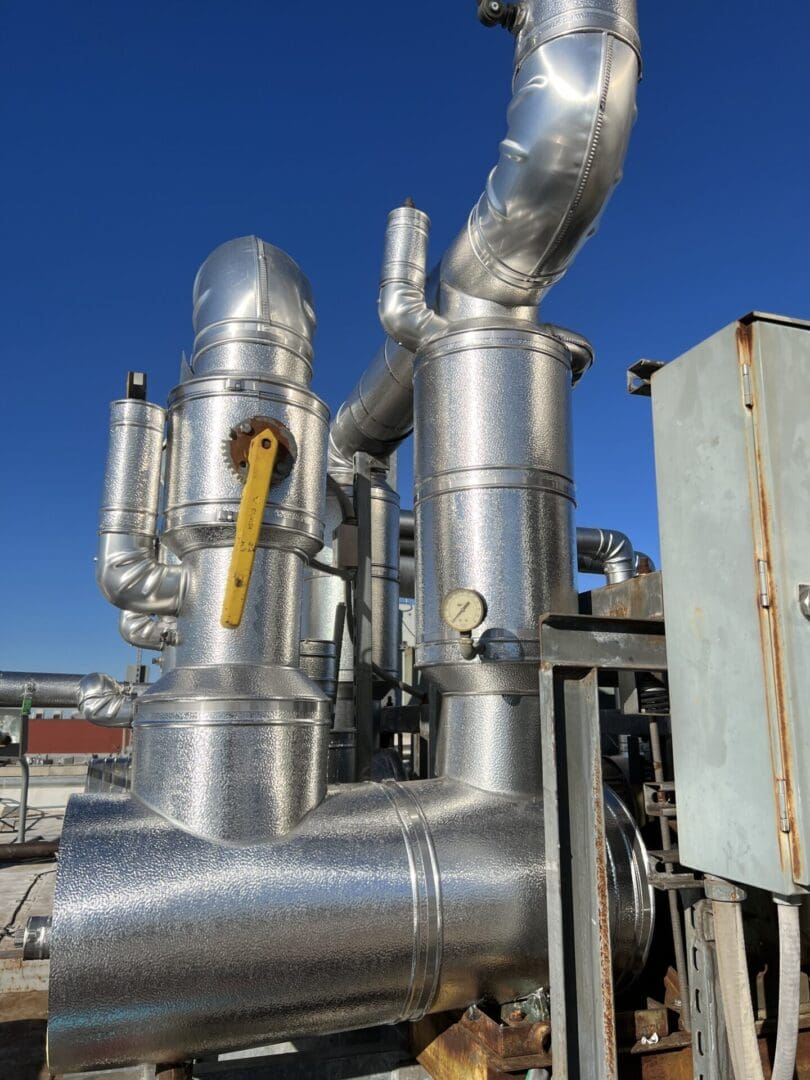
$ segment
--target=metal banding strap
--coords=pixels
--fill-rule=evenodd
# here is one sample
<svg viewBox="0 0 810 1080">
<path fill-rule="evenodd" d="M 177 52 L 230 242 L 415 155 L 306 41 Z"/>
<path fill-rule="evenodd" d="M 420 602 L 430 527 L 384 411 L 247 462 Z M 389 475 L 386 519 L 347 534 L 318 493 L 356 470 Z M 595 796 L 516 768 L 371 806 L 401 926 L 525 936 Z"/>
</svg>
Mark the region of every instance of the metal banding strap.
<svg viewBox="0 0 810 1080">
<path fill-rule="evenodd" d="M 504 466 L 488 466 L 475 468 L 450 470 L 445 473 L 434 474 L 415 486 L 414 503 L 420 503 L 437 496 L 470 490 L 493 489 L 526 489 L 561 496 L 575 502 L 575 488 L 571 479 L 543 469 L 529 469 Z"/>
<path fill-rule="evenodd" d="M 398 816 L 408 856 L 412 889 L 414 918 L 413 935 L 413 954 L 410 983 L 399 1021 L 416 1021 L 426 1014 L 436 994 L 441 966 L 442 946 L 442 923 L 440 878 L 435 850 L 428 824 L 417 798 L 403 785 L 395 781 L 386 781 L 379 786 L 390 800 Z"/>
</svg>

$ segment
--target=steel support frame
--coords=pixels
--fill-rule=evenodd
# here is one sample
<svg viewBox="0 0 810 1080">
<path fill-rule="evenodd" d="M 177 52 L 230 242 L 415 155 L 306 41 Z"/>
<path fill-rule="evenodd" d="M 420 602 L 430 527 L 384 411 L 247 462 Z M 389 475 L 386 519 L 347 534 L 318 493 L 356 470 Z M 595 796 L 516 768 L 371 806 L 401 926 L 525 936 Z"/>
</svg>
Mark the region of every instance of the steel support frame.
<svg viewBox="0 0 810 1080">
<path fill-rule="evenodd" d="M 733 1076 L 729 1055 L 724 1016 L 717 977 L 716 951 L 713 939 L 712 906 L 710 900 L 700 900 L 686 911 L 686 938 L 689 969 L 689 990 L 691 998 L 692 1044 L 693 1080 L 730 1080 Z"/>
<path fill-rule="evenodd" d="M 540 620 L 540 691 L 547 874 L 547 914 L 554 1080 L 617 1080 L 618 1075 L 606 860 L 598 682 L 600 671 L 659 672 L 667 670 L 663 621 L 548 614 Z"/>
</svg>

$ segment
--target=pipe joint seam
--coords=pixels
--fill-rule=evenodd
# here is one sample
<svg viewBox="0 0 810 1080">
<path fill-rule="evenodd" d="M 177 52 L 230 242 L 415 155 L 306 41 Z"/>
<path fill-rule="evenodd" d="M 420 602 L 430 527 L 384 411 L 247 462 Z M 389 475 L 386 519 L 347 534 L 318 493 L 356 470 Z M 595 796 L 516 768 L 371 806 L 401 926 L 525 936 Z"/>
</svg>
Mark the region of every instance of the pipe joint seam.
<svg viewBox="0 0 810 1080">
<path fill-rule="evenodd" d="M 380 787 L 392 804 L 399 820 L 407 853 L 413 898 L 414 923 L 413 950 L 410 985 L 402 1009 L 401 1021 L 417 1021 L 427 1014 L 436 995 L 441 968 L 442 948 L 441 883 L 437 858 L 431 832 L 423 810 L 418 800 L 405 784 L 394 781 L 386 781 Z"/>
</svg>

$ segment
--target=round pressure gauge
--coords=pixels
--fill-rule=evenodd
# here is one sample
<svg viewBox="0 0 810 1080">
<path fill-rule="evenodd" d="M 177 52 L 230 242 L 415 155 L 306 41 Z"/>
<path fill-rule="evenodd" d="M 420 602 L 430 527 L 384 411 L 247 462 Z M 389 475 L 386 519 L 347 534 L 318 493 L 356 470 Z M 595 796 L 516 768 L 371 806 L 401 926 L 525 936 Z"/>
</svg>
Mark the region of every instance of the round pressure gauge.
<svg viewBox="0 0 810 1080">
<path fill-rule="evenodd" d="M 460 633 L 469 633 L 477 627 L 484 621 L 487 612 L 485 600 L 479 593 L 473 590 L 464 588 L 459 588 L 451 591 L 445 595 L 441 608 L 442 618 L 451 628 Z"/>
</svg>

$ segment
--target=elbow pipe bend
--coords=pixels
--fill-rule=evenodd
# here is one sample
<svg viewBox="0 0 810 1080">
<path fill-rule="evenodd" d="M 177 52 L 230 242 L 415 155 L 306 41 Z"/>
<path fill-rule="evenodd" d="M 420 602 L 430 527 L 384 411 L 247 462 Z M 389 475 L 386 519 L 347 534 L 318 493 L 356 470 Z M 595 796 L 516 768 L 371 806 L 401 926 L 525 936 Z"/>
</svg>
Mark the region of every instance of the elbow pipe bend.
<svg viewBox="0 0 810 1080">
<path fill-rule="evenodd" d="M 636 576 L 636 554 L 631 541 L 627 535 L 616 530 L 606 530 L 594 528 L 577 528 L 576 533 L 578 571 L 585 573 L 604 574 L 609 585 L 624 581 Z"/>
<path fill-rule="evenodd" d="M 137 687 L 132 684 L 121 684 L 111 676 L 101 673 L 93 673 L 84 677 L 79 684 L 78 695 L 78 705 L 84 718 L 98 726 L 112 728 L 127 728 L 131 726 L 134 714 L 134 705 L 137 698 L 145 687 Z"/>
<path fill-rule="evenodd" d="M 548 289 L 564 275 L 585 242 L 595 233 L 602 213 L 621 176 L 636 110 L 635 90 L 640 72 L 636 50 L 609 30 L 598 32 L 571 28 L 551 38 L 530 36 L 531 47 L 520 49 L 507 133 L 500 146 L 499 159 L 465 227 L 442 261 L 442 283 L 482 299 L 510 306 L 537 304 Z"/>
<path fill-rule="evenodd" d="M 571 358 L 572 384 L 576 384 L 594 363 L 595 356 L 592 344 L 583 336 L 573 331 L 555 324 L 544 323 L 540 325 L 540 329 L 562 343 L 567 348 Z"/>
<path fill-rule="evenodd" d="M 426 297 L 427 262 L 430 222 L 428 215 L 412 206 L 406 205 L 397 208 L 389 214 L 387 222 L 378 307 L 379 317 L 385 332 L 399 345 L 414 354 L 424 343 L 446 330 L 448 322 L 428 305 Z"/>
<path fill-rule="evenodd" d="M 119 619 L 119 631 L 124 641 L 137 648 L 160 651 L 167 645 L 176 644 L 176 620 L 171 616 L 156 616 L 130 611 L 122 610 Z"/>
<path fill-rule="evenodd" d="M 100 590 L 107 600 L 115 606 L 137 614 L 146 615 L 173 616 L 179 613 L 187 589 L 187 575 L 182 565 L 161 563 L 156 555 L 154 537 L 141 534 L 101 533 L 97 566 L 97 582 Z"/>
</svg>

